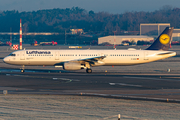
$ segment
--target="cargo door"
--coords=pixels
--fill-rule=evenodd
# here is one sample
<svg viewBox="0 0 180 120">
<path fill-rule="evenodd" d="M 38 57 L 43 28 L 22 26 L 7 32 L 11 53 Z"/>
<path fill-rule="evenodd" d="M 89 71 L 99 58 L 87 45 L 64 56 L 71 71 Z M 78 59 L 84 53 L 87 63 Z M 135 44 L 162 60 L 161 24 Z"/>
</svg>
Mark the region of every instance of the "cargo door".
<svg viewBox="0 0 180 120">
<path fill-rule="evenodd" d="M 20 52 L 20 60 L 25 60 L 25 51 L 24 50 Z"/>
</svg>

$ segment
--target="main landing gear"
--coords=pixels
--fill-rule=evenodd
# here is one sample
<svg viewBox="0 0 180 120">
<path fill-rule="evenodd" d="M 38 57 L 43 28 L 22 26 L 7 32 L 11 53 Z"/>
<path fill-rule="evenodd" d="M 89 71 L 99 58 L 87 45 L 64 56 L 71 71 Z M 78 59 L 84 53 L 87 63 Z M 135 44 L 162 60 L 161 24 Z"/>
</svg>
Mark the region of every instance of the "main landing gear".
<svg viewBox="0 0 180 120">
<path fill-rule="evenodd" d="M 87 62 L 86 61 L 85 66 L 87 69 L 86 68 L 86 73 L 92 73 L 92 69 L 89 67 L 91 67 L 89 63 Z"/>
<path fill-rule="evenodd" d="M 86 70 L 87 73 L 92 73 L 92 69 L 88 68 Z"/>
</svg>

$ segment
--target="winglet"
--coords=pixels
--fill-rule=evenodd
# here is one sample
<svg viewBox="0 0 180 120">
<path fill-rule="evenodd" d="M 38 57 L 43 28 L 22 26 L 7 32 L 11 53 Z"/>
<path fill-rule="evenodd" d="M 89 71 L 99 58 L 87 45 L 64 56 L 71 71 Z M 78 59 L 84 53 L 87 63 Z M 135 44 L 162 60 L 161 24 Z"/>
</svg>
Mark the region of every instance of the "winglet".
<svg viewBox="0 0 180 120">
<path fill-rule="evenodd" d="M 171 27 L 166 27 L 165 29 L 158 37 L 151 46 L 146 49 L 147 50 L 162 50 L 167 51 L 169 48 L 172 36 L 172 34 L 174 27 L 169 28 Z"/>
</svg>

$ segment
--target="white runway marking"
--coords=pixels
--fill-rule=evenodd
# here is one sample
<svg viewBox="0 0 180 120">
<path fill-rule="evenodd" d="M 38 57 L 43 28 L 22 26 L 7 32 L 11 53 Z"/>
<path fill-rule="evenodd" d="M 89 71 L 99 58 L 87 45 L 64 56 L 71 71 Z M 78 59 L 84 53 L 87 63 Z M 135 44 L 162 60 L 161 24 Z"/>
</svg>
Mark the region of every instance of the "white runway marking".
<svg viewBox="0 0 180 120">
<path fill-rule="evenodd" d="M 125 86 L 138 87 L 144 87 L 141 85 L 136 85 L 123 83 L 108 83 L 111 85 L 118 85 Z"/>
<path fill-rule="evenodd" d="M 123 76 L 125 78 L 131 78 L 138 79 L 142 79 L 147 80 L 145 79 L 153 80 L 166 81 L 179 81 L 180 83 L 180 80 L 168 79 L 163 79 L 167 77 L 161 78 L 155 78 L 141 77 L 135 77 Z"/>
<path fill-rule="evenodd" d="M 60 78 L 57 78 L 45 77 L 33 76 L 25 75 L 11 74 L 6 74 L 6 76 L 11 76 L 22 77 L 35 78 L 44 78 L 49 79 L 58 80 L 71 81 L 69 82 L 74 81 L 81 81 L 76 79 Z"/>
<path fill-rule="evenodd" d="M 72 79 L 64 78 L 53 78 L 53 80 L 58 80 L 71 81 L 81 81 L 79 80 Z"/>
</svg>

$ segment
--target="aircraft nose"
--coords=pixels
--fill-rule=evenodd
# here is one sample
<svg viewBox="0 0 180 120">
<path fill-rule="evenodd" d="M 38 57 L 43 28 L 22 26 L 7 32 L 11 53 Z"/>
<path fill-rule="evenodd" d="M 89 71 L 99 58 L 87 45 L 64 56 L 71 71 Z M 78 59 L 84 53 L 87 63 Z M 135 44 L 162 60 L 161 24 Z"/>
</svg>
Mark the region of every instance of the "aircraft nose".
<svg viewBox="0 0 180 120">
<path fill-rule="evenodd" d="M 6 56 L 3 60 L 4 63 L 5 61 L 5 64 L 8 60 L 8 58 Z"/>
</svg>

